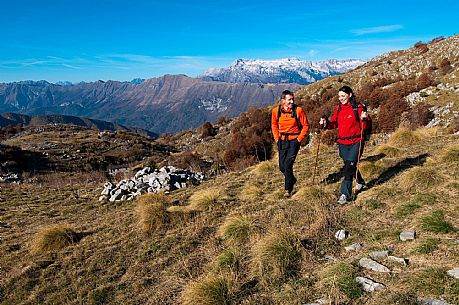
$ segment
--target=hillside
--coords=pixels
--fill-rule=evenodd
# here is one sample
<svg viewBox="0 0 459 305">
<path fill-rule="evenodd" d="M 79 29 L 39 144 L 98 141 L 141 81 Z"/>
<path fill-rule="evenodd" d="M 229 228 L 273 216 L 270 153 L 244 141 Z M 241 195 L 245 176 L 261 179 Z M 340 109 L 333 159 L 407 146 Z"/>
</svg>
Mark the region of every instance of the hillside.
<svg viewBox="0 0 459 305">
<path fill-rule="evenodd" d="M 1 183 L 0 192 L 0 304 L 368 304 L 459 304 L 459 278 L 453 276 L 459 266 L 459 210 L 457 206 L 459 191 L 459 104 L 458 89 L 459 35 L 384 54 L 347 74 L 330 77 L 295 91 L 296 101 L 305 107 L 313 130 L 310 144 L 302 148 L 295 165 L 298 182 L 292 199 L 282 199 L 283 183 L 269 129 L 269 108 L 253 108 L 239 117 L 153 140 L 126 133 L 109 133 L 102 135 L 81 127 L 48 126 L 42 130 L 26 129 L 2 141 L 2 167 L 27 166 L 24 183 Z M 342 164 L 330 132 L 315 133 L 318 117 L 331 111 L 336 104 L 336 90 L 344 84 L 352 85 L 360 99 L 366 100 L 375 122 L 375 132 L 367 146 L 360 166 L 369 188 L 358 195 L 356 201 L 343 206 L 336 203 Z M 175 162 L 200 170 L 202 162 L 212 163 L 214 175 L 199 185 L 162 195 L 146 194 L 133 201 L 106 202 L 97 200 L 107 179 L 101 168 L 91 164 L 112 163 L 111 155 L 119 162 L 130 159 L 128 172 L 111 179 L 130 178 L 141 166 Z M 365 292 L 359 282 L 363 277 L 374 281 L 373 292 Z M 45 168 L 34 168 L 35 158 L 44 161 Z M 316 159 L 318 166 L 314 186 L 312 177 Z M 340 241 L 335 236 L 338 230 L 345 230 Z M 49 167 L 51 159 L 64 167 Z M 3 162 L 20 156 L 16 164 Z M 319 135 L 321 143 L 317 160 L 316 155 Z M 381 271 L 367 269 L 368 262 Z"/>
<path fill-rule="evenodd" d="M 4 304 L 179 304 L 304 304 L 322 298 L 341 304 L 415 304 L 422 299 L 444 299 L 450 304 L 459 304 L 459 280 L 446 275 L 446 271 L 459 266 L 458 230 L 459 211 L 454 203 L 458 200 L 459 155 L 458 136 L 445 134 L 439 129 L 425 129 L 414 132 L 398 132 L 389 139 L 390 143 L 368 148 L 361 166 L 370 188 L 360 195 L 355 203 L 340 207 L 335 201 L 341 164 L 335 148 L 321 145 L 317 185 L 311 185 L 315 151 L 302 150 L 294 168 L 300 180 L 293 199 L 281 200 L 282 178 L 276 167 L 276 160 L 265 162 L 240 172 L 220 176 L 199 186 L 176 192 L 167 197 L 149 196 L 141 197 L 138 201 L 100 204 L 97 200 L 101 183 L 95 184 L 83 175 L 64 176 L 41 184 L 2 185 L 0 196 L 1 238 L 0 301 Z M 77 232 L 71 245 L 30 254 L 37 246 L 38 232 L 53 224 L 68 224 Z M 391 273 L 380 273 L 359 267 L 357 261 L 372 251 L 389 250 L 391 255 L 407 259 L 407 266 L 381 257 L 376 259 L 389 268 Z M 386 288 L 374 293 L 364 293 L 355 282 L 355 276 L 365 276 L 383 284 Z M 416 230 L 416 240 L 404 242 L 399 240 L 400 231 Z M 333 235 L 340 228 L 350 233 L 348 238 L 340 242 Z M 355 251 L 345 251 L 344 247 L 359 242 L 363 247 Z M 408 138 L 420 139 L 409 144 Z M 154 210 L 141 209 L 150 205 Z"/>
<path fill-rule="evenodd" d="M 88 128 L 94 128 L 99 130 L 116 131 L 124 131 L 138 133 L 155 139 L 158 135 L 152 132 L 138 128 L 125 126 L 100 120 L 90 119 L 82 117 L 78 117 L 53 114 L 54 115 L 31 116 L 14 113 L 4 113 L 0 115 L 0 127 L 23 125 L 21 126 L 41 126 L 51 124 L 63 124 L 80 126 Z"/>
</svg>

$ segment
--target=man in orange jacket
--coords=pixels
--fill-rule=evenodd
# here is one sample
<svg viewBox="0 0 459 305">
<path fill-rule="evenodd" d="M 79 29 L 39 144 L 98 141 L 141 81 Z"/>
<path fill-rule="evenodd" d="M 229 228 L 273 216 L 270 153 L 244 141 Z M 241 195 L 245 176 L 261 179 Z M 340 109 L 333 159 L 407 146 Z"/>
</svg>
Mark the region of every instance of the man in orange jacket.
<svg viewBox="0 0 459 305">
<path fill-rule="evenodd" d="M 306 136 L 309 128 L 305 112 L 302 108 L 294 104 L 294 96 L 292 92 L 288 90 L 282 92 L 280 105 L 272 110 L 271 126 L 274 139 L 278 147 L 279 157 L 279 169 L 284 174 L 285 180 L 284 184 L 285 190 L 284 197 L 290 197 L 293 191 L 293 187 L 297 180 L 293 173 L 293 165 L 299 150 L 301 142 Z"/>
</svg>

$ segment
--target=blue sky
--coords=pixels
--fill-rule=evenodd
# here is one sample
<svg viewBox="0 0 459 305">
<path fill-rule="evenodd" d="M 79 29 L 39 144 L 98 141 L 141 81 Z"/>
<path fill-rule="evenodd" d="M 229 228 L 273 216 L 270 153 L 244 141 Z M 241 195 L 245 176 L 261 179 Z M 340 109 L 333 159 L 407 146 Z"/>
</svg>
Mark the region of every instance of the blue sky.
<svg viewBox="0 0 459 305">
<path fill-rule="evenodd" d="M 212 67 L 226 67 L 238 58 L 267 59 L 294 57 L 306 60 L 316 60 L 356 58 L 369 59 L 387 51 L 408 48 L 418 41 L 426 42 L 437 36 L 450 36 L 459 32 L 459 0 L 426 1 L 422 0 L 348 1 L 270 1 L 234 1 L 226 0 L 198 1 L 170 0 L 166 1 L 76 0 L 46 0 L 40 1 L 10 0 L 1 2 L 2 16 L 0 20 L 0 82 L 27 80 L 69 81 L 122 80 L 157 77 L 166 74 L 185 74 L 193 77 Z"/>
</svg>

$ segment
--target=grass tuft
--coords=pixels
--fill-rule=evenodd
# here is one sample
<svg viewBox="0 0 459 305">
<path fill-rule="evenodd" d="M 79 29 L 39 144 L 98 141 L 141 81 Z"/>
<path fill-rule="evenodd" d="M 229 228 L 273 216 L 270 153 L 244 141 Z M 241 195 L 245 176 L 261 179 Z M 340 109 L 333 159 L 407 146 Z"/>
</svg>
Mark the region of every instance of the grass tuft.
<svg viewBox="0 0 459 305">
<path fill-rule="evenodd" d="M 444 162 L 459 162 L 459 144 L 455 144 L 445 147 L 440 153 L 440 159 Z"/>
<path fill-rule="evenodd" d="M 337 304 L 347 303 L 351 300 L 356 299 L 363 295 L 363 289 L 361 285 L 354 280 L 357 275 L 357 269 L 352 265 L 342 262 L 338 262 L 323 269 L 319 274 L 319 280 L 317 284 L 318 289 L 334 302 Z"/>
<path fill-rule="evenodd" d="M 208 209 L 215 205 L 223 196 L 223 191 L 219 188 L 211 188 L 207 189 L 200 190 L 191 195 L 189 199 L 190 204 L 189 205 L 189 210 L 194 211 L 203 211 Z"/>
<path fill-rule="evenodd" d="M 378 163 L 372 162 L 363 162 L 359 164 L 359 169 L 363 176 L 366 177 L 374 177 L 380 174 L 384 171 L 384 168 L 378 165 Z"/>
<path fill-rule="evenodd" d="M 54 251 L 62 249 L 78 241 L 78 235 L 69 224 L 59 224 L 57 225 L 52 225 L 44 228 L 36 234 L 35 238 L 32 243 L 31 252 L 34 254 L 38 254 L 43 253 L 49 251 Z"/>
<path fill-rule="evenodd" d="M 404 147 L 412 145 L 417 144 L 421 139 L 419 135 L 413 131 L 407 128 L 399 128 L 390 136 L 389 140 L 389 144 L 396 147 Z"/>
<path fill-rule="evenodd" d="M 403 190 L 407 191 L 416 192 L 428 190 L 440 184 L 444 180 L 440 173 L 432 167 L 428 166 L 423 166 L 419 167 L 416 167 L 412 169 L 400 176 L 400 186 Z"/>
<path fill-rule="evenodd" d="M 236 286 L 235 281 L 231 275 L 227 274 L 222 274 L 216 275 L 210 274 L 205 277 L 188 285 L 182 293 L 182 304 L 187 305 L 194 305 L 198 304 L 203 305 L 228 305 L 234 303 L 235 295 L 235 288 Z"/>
<path fill-rule="evenodd" d="M 285 279 L 297 273 L 299 270 L 302 257 L 300 241 L 296 235 L 288 231 L 282 230 L 269 233 L 266 237 L 262 238 L 258 243 L 254 245 L 251 252 L 252 256 L 252 262 L 251 262 L 253 273 L 260 278 L 261 282 L 265 284 L 276 283 Z"/>
<path fill-rule="evenodd" d="M 262 190 L 259 186 L 253 185 L 248 185 L 244 187 L 239 195 L 239 198 L 242 200 L 248 200 L 246 201 L 254 200 L 258 198 L 263 194 Z"/>
<path fill-rule="evenodd" d="M 422 228 L 427 231 L 435 233 L 446 233 L 455 232 L 456 230 L 450 223 L 446 221 L 444 215 L 444 211 L 442 210 L 437 210 L 433 212 L 432 213 L 432 214 L 423 218 L 422 217 L 421 224 Z"/>
<path fill-rule="evenodd" d="M 429 254 L 433 252 L 438 249 L 439 241 L 439 240 L 431 238 L 429 238 L 426 240 L 413 251 L 414 254 Z"/>
<path fill-rule="evenodd" d="M 400 156 L 402 152 L 401 151 L 399 148 L 386 144 L 384 144 L 379 146 L 375 149 L 375 153 L 378 154 L 384 154 L 386 157 L 393 158 Z"/>
<path fill-rule="evenodd" d="M 239 249 L 235 248 L 232 247 L 223 251 L 216 259 L 214 264 L 217 271 L 236 271 L 241 267 L 243 258 L 243 255 Z"/>
<path fill-rule="evenodd" d="M 167 211 L 167 206 L 168 200 L 164 193 L 149 193 L 145 194 L 138 198 L 137 202 L 136 211 L 138 218 L 138 225 L 141 231 L 146 234 L 150 234 L 164 227 L 168 223 L 169 219 Z"/>
<path fill-rule="evenodd" d="M 276 167 L 273 162 L 274 161 L 263 161 L 256 165 L 252 172 L 257 175 L 263 175 L 270 174 L 276 171 Z M 276 160 L 278 159 L 274 159 L 272 160 Z"/>
<path fill-rule="evenodd" d="M 230 243 L 235 245 L 244 243 L 249 239 L 252 228 L 252 224 L 249 218 L 244 216 L 232 216 L 228 217 L 220 227 L 218 231 L 218 235 L 224 240 Z"/>
</svg>

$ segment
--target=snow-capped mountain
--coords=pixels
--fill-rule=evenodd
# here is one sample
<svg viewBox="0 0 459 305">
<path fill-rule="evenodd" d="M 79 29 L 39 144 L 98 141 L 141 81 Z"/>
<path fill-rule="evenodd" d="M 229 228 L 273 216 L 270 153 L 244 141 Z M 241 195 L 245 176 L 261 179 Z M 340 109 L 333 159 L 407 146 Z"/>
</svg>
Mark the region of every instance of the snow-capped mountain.
<svg viewBox="0 0 459 305">
<path fill-rule="evenodd" d="M 227 68 L 211 68 L 197 77 L 204 80 L 213 81 L 218 81 L 234 83 L 291 83 L 308 84 L 332 75 L 344 73 L 357 67 L 365 63 L 365 61 L 357 59 L 338 60 L 332 59 L 317 62 L 300 60 L 296 58 L 286 58 L 288 59 L 264 60 L 238 59 Z"/>
</svg>

